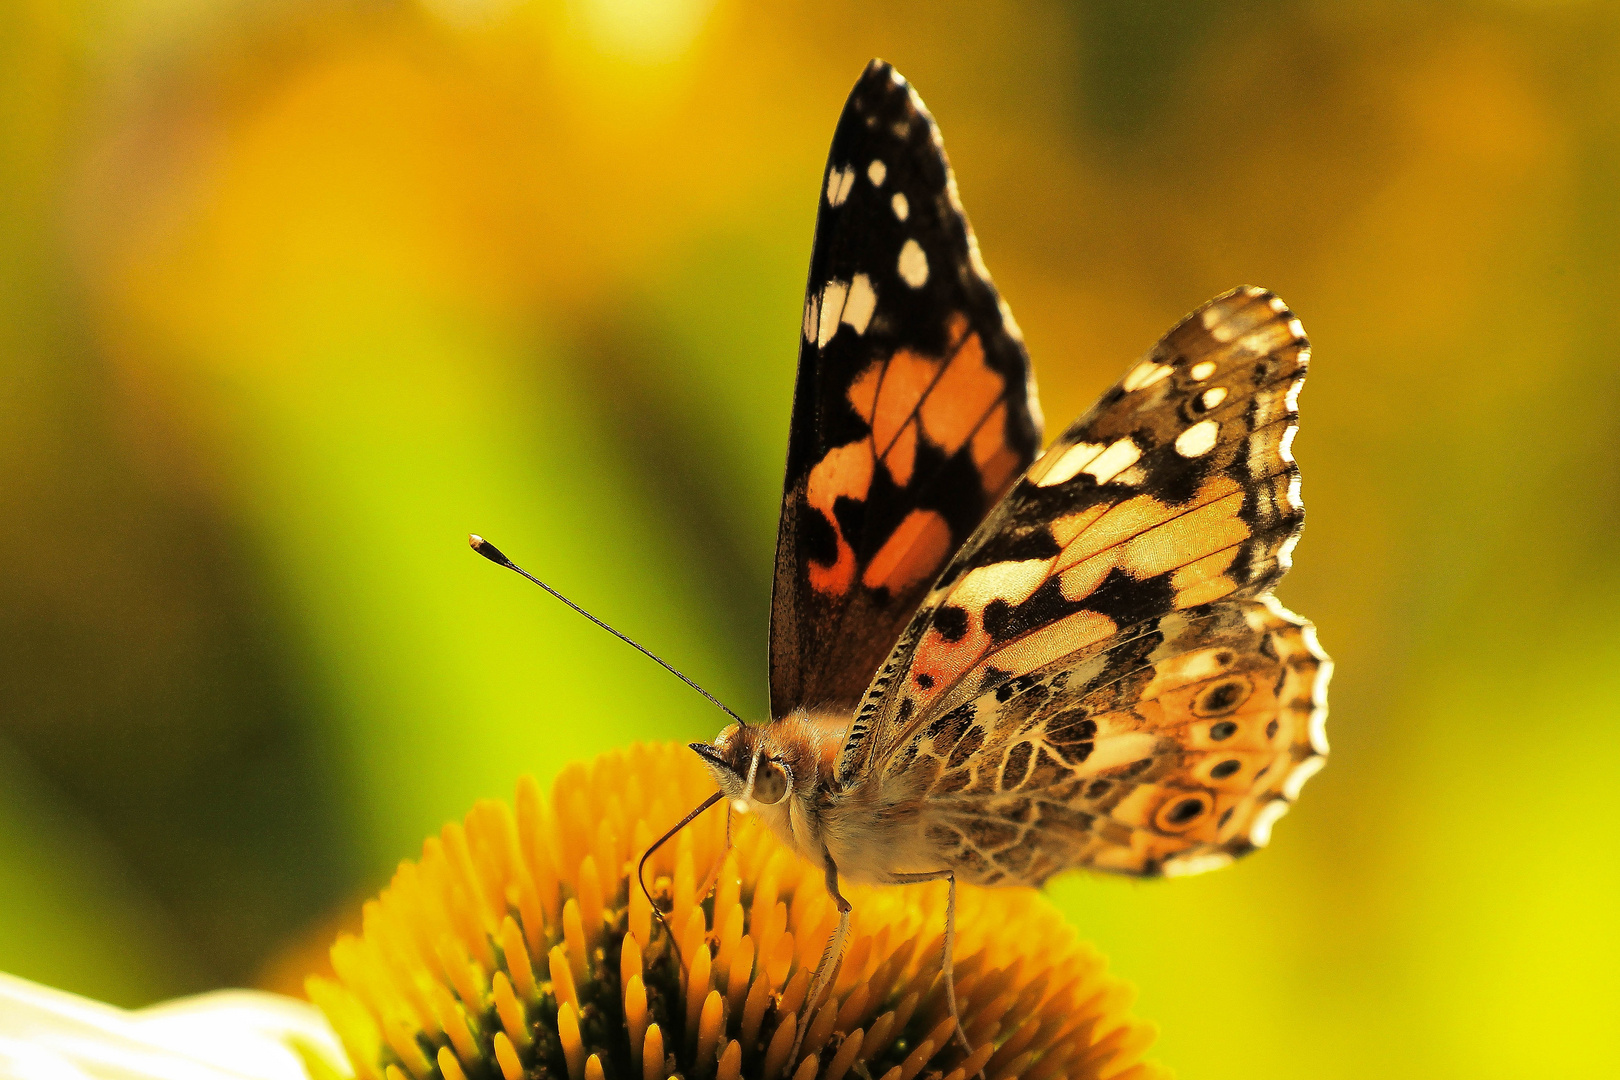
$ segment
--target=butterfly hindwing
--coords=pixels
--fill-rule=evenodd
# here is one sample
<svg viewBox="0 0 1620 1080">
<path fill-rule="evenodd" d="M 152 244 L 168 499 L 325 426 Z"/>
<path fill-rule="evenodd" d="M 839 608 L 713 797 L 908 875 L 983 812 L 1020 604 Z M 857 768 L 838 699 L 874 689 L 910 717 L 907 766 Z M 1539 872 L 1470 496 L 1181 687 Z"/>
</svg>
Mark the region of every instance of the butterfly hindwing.
<svg viewBox="0 0 1620 1080">
<path fill-rule="evenodd" d="M 1191 872 L 1216 867 L 1268 841 L 1271 826 L 1325 759 L 1325 693 L 1330 664 L 1317 646 L 1311 627 L 1266 596 L 1259 600 L 1231 600 L 1172 614 L 1134 628 L 1088 659 L 1015 679 L 933 720 L 886 763 L 886 783 L 910 783 L 925 788 L 933 843 L 970 881 L 1039 884 L 1054 872 L 1077 865 L 1130 875 Z"/>
<path fill-rule="evenodd" d="M 1298 671 L 1272 654 L 1285 632 L 1308 639 L 1300 621 L 1272 609 L 1266 593 L 1285 571 L 1304 516 L 1290 447 L 1309 349 L 1298 322 L 1279 300 L 1260 289 L 1241 289 L 1213 301 L 1186 318 L 1036 462 L 951 562 L 883 665 L 858 709 L 837 764 L 841 783 L 875 773 L 958 807 L 961 767 L 976 751 L 1003 748 L 970 774 L 970 787 L 995 775 L 996 797 L 1013 800 L 1084 778 L 1103 779 L 1106 768 L 1137 767 L 1139 786 L 1156 777 L 1181 777 L 1195 726 L 1181 698 L 1156 699 L 1154 725 L 1091 741 L 1086 762 L 1068 760 L 1056 750 L 1070 734 L 1085 730 L 1100 691 L 1126 696 L 1119 708 L 1137 708 L 1140 688 L 1173 676 L 1184 655 L 1225 656 L 1254 685 Z M 1127 830 L 1161 825 L 1153 817 L 1116 821 L 1086 800 L 1063 795 L 1047 801 L 1094 822 L 1112 822 L 1108 849 L 1079 844 L 1064 863 L 1140 872 L 1156 870 L 1181 833 L 1144 856 Z M 1041 719 L 1000 720 L 1000 705 L 1042 685 L 1050 695 L 1056 682 L 1064 694 L 1088 701 L 1051 740 L 1034 732 Z M 1278 721 L 1303 698 L 1295 694 L 1283 703 L 1280 683 L 1270 697 L 1244 697 Z M 912 768 L 928 748 L 959 729 L 962 735 L 936 767 Z M 1311 640 L 1290 652 L 1320 667 L 1325 662 Z M 1125 761 L 1111 761 L 1129 748 L 1141 752 Z"/>
<path fill-rule="evenodd" d="M 771 715 L 783 718 L 799 708 L 852 710 L 934 579 L 1040 448 L 1040 426 L 1025 348 L 981 261 L 933 120 L 911 87 L 887 65 L 874 60 L 853 89 L 834 135 L 822 189 L 805 306 L 777 551 L 771 626 Z"/>
</svg>

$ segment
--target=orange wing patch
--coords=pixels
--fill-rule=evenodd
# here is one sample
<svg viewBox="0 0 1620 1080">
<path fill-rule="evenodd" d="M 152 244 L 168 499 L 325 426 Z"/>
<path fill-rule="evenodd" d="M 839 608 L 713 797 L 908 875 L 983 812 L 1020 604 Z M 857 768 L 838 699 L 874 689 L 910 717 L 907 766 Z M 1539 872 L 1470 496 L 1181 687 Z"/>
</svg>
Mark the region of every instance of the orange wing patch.
<svg viewBox="0 0 1620 1080">
<path fill-rule="evenodd" d="M 1006 378 L 989 367 L 979 333 L 971 332 L 966 316 L 959 312 L 951 314 L 946 337 L 950 344 L 943 356 L 927 356 L 903 347 L 884 360 L 872 362 L 849 387 L 847 398 L 858 414 L 867 420 L 875 459 L 882 462 L 898 488 L 911 484 L 920 439 L 950 456 L 972 440 L 974 463 L 980 467 L 985 491 L 998 491 L 1016 472 L 1020 456 L 1004 443 Z"/>
<path fill-rule="evenodd" d="M 1006 424 L 1007 411 L 1005 403 L 996 406 L 972 434 L 972 457 L 979 470 L 982 488 L 987 492 L 1003 490 L 1016 476 L 1023 466 L 1020 456 L 1007 441 Z"/>
<path fill-rule="evenodd" d="M 920 443 L 925 443 L 949 457 L 970 443 L 986 494 L 1001 490 L 1022 465 L 1019 453 L 1005 442 L 1007 380 L 988 366 L 980 336 L 971 330 L 965 314 L 952 313 L 947 336 L 952 343 L 944 355 L 932 358 L 902 347 L 885 360 L 872 362 L 850 385 L 846 398 L 870 428 L 868 438 L 831 450 L 811 471 L 806 501 L 826 518 L 836 537 L 836 558 L 830 565 L 810 561 L 807 574 L 814 590 L 834 596 L 846 595 L 855 580 L 857 554 L 833 511 L 839 497 L 864 502 L 879 462 L 898 488 L 911 484 Z M 953 551 L 949 525 L 939 512 L 921 509 L 912 511 L 871 556 L 861 575 L 862 586 L 901 593 L 936 576 Z"/>
<path fill-rule="evenodd" d="M 1003 377 L 986 366 L 984 350 L 977 334 L 969 334 L 962 343 L 919 405 L 923 431 L 930 441 L 952 455 L 971 438 L 985 420 L 987 413 L 997 406 L 1006 389 Z"/>
<path fill-rule="evenodd" d="M 882 460 L 897 486 L 903 487 L 910 483 L 915 457 L 917 433 L 914 418 L 918 403 L 937 377 L 943 359 L 925 357 L 907 349 L 900 349 L 886 360 L 873 361 L 851 386 L 847 395 L 851 404 L 870 426 L 870 444 L 874 449 L 874 456 Z"/>
<path fill-rule="evenodd" d="M 905 590 L 935 575 L 951 552 L 951 539 L 949 527 L 943 516 L 935 510 L 912 510 L 873 558 L 863 574 L 862 581 L 869 588 L 887 587 L 892 590 Z"/>
<path fill-rule="evenodd" d="M 832 450 L 810 471 L 806 492 L 807 503 L 823 515 L 835 534 L 838 555 L 831 565 L 809 560 L 806 566 L 811 587 L 826 594 L 843 595 L 849 591 L 855 577 L 855 555 L 833 509 L 839 498 L 865 501 L 873 476 L 873 460 L 870 445 L 865 442 L 856 442 Z"/>
</svg>

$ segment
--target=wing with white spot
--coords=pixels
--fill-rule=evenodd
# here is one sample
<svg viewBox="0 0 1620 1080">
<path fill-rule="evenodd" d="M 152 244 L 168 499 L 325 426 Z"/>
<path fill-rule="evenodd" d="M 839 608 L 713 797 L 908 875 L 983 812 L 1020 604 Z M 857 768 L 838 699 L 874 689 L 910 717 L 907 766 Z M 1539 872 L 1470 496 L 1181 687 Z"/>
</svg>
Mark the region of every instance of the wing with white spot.
<svg viewBox="0 0 1620 1080">
<path fill-rule="evenodd" d="M 1282 577 L 1303 520 L 1297 469 L 1290 450 L 1309 349 L 1299 322 L 1276 296 L 1246 287 L 1217 298 L 1184 319 L 1034 463 L 946 568 L 882 666 L 857 711 L 837 764 L 841 784 L 881 776 L 897 752 L 935 720 L 1017 679 L 1083 664 L 1144 624 L 1220 602 L 1260 598 Z"/>
<path fill-rule="evenodd" d="M 1040 422 L 1025 348 L 979 257 L 935 124 L 911 87 L 889 65 L 873 60 L 852 91 L 835 132 L 823 181 L 804 312 L 774 579 L 771 631 L 771 715 L 780 719 L 801 708 L 852 710 L 933 580 L 1040 449 Z"/>
</svg>

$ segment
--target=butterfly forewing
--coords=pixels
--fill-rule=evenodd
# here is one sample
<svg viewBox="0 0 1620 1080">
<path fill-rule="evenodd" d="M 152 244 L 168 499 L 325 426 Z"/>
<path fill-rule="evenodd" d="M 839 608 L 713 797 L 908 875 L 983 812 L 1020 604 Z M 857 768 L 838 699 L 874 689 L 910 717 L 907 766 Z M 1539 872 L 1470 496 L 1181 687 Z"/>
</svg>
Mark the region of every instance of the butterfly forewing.
<svg viewBox="0 0 1620 1080">
<path fill-rule="evenodd" d="M 777 552 L 771 624 L 771 715 L 783 718 L 799 708 L 852 710 L 936 576 L 1039 450 L 1040 429 L 1025 348 L 981 261 L 933 120 L 909 85 L 888 65 L 874 60 L 854 88 L 836 129 L 823 182 L 804 313 Z"/>
<path fill-rule="evenodd" d="M 969 877 L 1033 882 L 1066 865 L 1151 874 L 1200 854 L 1229 857 L 1263 840 L 1292 778 L 1307 775 L 1326 748 L 1320 736 L 1320 702 L 1326 667 L 1308 627 L 1265 595 L 1285 571 L 1303 516 L 1290 444 L 1309 350 L 1299 323 L 1274 295 L 1243 288 L 1209 303 L 1180 324 L 1038 460 L 951 561 L 870 685 L 838 759 L 838 780 L 847 786 L 865 777 L 924 795 L 938 842 L 957 852 Z"/>
</svg>

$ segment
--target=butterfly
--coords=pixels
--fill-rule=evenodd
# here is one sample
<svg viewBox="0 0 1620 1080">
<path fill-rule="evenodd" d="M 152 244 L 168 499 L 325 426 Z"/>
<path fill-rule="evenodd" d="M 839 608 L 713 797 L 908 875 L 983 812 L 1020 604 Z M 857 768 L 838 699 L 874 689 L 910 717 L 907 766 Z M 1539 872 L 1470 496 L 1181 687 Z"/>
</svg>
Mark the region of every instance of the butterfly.
<svg viewBox="0 0 1620 1080">
<path fill-rule="evenodd" d="M 1282 607 L 1270 592 L 1286 571 L 1304 518 L 1292 445 L 1309 347 L 1299 321 L 1274 294 L 1240 287 L 1186 316 L 1044 452 L 1035 386 L 1021 332 L 981 260 L 935 122 L 912 87 L 888 64 L 874 60 L 855 84 L 837 126 L 823 177 L 800 338 L 770 617 L 770 720 L 726 727 L 711 744 L 695 743 L 724 798 L 758 817 L 818 868 L 841 914 L 806 1005 L 813 1011 L 848 934 L 850 908 L 839 883 L 950 882 L 944 970 L 949 991 L 955 884 L 1036 886 L 1069 867 L 1149 877 L 1205 871 L 1267 843 L 1273 825 L 1325 759 L 1325 692 L 1331 668 L 1310 624 Z"/>
</svg>

